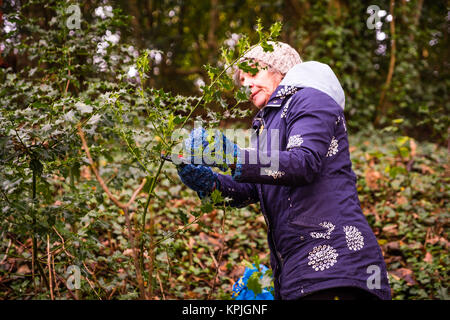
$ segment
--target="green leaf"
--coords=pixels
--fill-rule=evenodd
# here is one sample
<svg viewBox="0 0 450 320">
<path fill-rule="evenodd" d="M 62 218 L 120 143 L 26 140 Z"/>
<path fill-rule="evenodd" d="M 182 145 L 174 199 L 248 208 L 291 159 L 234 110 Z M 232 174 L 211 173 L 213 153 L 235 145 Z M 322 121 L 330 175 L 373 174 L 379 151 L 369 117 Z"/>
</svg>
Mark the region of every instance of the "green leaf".
<svg viewBox="0 0 450 320">
<path fill-rule="evenodd" d="M 241 55 L 245 52 L 250 48 L 250 45 L 249 40 L 247 35 L 242 35 L 239 39 L 238 41 L 237 48 L 239 54 Z"/>
<path fill-rule="evenodd" d="M 183 224 L 187 224 L 189 220 L 187 214 L 181 210 L 179 210 L 178 209 L 177 214 L 183 223 Z"/>
<path fill-rule="evenodd" d="M 206 70 L 211 81 L 213 81 L 220 73 L 220 69 L 216 67 L 214 67 L 209 64 L 205 65 L 204 66 L 204 67 Z"/>
<path fill-rule="evenodd" d="M 244 267 L 248 268 L 253 269 L 254 267 L 252 263 L 244 259 L 242 262 L 242 263 L 244 266 Z"/>
<path fill-rule="evenodd" d="M 201 206 L 200 208 L 202 213 L 208 213 L 212 212 L 214 208 L 212 203 L 205 201 Z"/>
<path fill-rule="evenodd" d="M 273 52 L 274 50 L 273 46 L 266 41 L 262 41 L 261 43 L 261 47 L 262 47 L 264 52 Z"/>
<path fill-rule="evenodd" d="M 41 162 L 37 159 L 32 159 L 30 162 L 30 169 L 35 172 L 37 176 L 41 176 L 43 171 L 43 166 Z"/>
<path fill-rule="evenodd" d="M 224 200 L 220 191 L 216 189 L 211 194 L 211 199 L 214 204 L 222 203 Z"/>
<path fill-rule="evenodd" d="M 238 63 L 238 68 L 242 70 L 243 72 L 253 74 L 251 75 L 255 75 L 257 74 L 259 70 L 258 68 L 251 65 L 249 65 L 247 61 L 243 61 L 243 62 Z M 257 66 L 257 62 L 255 65 Z"/>
<path fill-rule="evenodd" d="M 277 38 L 279 35 L 282 28 L 282 23 L 280 22 L 275 22 L 270 28 L 270 38 L 273 39 Z"/>
<path fill-rule="evenodd" d="M 176 116 L 173 121 L 175 123 L 173 124 L 179 125 L 183 123 L 185 121 L 186 117 L 180 116 Z"/>
<path fill-rule="evenodd" d="M 262 293 L 262 288 L 259 277 L 259 273 L 257 272 L 256 272 L 252 274 L 248 280 L 247 287 L 254 292 L 255 296 L 261 293 Z"/>
<path fill-rule="evenodd" d="M 248 101 L 251 93 L 251 90 L 249 86 L 241 86 L 238 91 L 236 91 L 234 96 L 238 103 L 244 102 Z"/>
</svg>

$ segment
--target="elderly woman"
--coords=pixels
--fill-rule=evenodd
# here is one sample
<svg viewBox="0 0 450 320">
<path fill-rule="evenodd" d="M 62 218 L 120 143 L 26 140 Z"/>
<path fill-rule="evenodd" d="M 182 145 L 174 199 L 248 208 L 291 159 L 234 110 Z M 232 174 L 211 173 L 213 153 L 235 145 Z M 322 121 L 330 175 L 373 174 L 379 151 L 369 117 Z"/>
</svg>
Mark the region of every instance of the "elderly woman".
<svg viewBox="0 0 450 320">
<path fill-rule="evenodd" d="M 237 164 L 228 163 L 232 170 L 232 176 L 214 173 L 208 166 L 189 164 L 179 169 L 178 173 L 183 182 L 203 197 L 216 189 L 220 190 L 223 196 L 231 198 L 231 205 L 240 207 L 259 202 L 268 228 L 268 239 L 276 299 L 390 299 L 391 295 L 383 256 L 376 239 L 362 212 L 356 189 L 356 176 L 352 169 L 344 113 L 345 100 L 342 87 L 330 67 L 317 61 L 303 62 L 297 52 L 286 43 L 272 42 L 273 52 L 264 52 L 260 46 L 255 47 L 243 57 L 259 69 L 255 75 L 237 69 L 235 78 L 239 84 L 251 88 L 250 100 L 259 110 L 253 121 L 255 148 L 243 149 L 222 135 L 225 153 L 238 159 Z M 208 146 L 205 130 L 196 129 L 185 142 L 190 153 L 199 145 Z M 277 132 L 274 139 L 271 130 Z"/>
</svg>

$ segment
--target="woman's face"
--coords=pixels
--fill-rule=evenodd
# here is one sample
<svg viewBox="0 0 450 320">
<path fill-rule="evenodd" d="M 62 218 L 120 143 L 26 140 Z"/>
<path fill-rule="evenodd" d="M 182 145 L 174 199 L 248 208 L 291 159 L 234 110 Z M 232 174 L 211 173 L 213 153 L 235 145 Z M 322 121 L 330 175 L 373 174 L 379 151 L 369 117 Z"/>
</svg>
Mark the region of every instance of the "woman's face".
<svg viewBox="0 0 450 320">
<path fill-rule="evenodd" d="M 282 79 L 282 75 L 279 73 L 275 73 L 270 71 L 266 69 L 260 69 L 255 75 L 239 70 L 239 80 L 242 86 L 249 86 L 251 93 L 250 100 L 256 107 L 260 109 L 266 105 L 270 97 L 275 90 L 278 86 Z"/>
</svg>

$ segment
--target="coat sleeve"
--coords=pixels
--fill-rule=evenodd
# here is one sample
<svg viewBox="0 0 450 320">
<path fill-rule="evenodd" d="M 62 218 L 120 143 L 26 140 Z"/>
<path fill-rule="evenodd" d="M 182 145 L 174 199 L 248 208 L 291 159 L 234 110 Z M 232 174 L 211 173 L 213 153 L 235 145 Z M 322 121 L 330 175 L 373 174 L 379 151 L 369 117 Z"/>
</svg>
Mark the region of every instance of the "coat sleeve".
<svg viewBox="0 0 450 320">
<path fill-rule="evenodd" d="M 240 208 L 259 201 L 258 193 L 255 185 L 251 183 L 240 183 L 233 180 L 231 176 L 227 175 L 218 174 L 217 178 L 219 182 L 218 186 L 218 190 L 221 191 L 223 197 L 228 197 L 232 199 L 229 205 L 233 207 L 237 207 Z"/>
<path fill-rule="evenodd" d="M 324 160 L 331 147 L 338 113 L 340 108 L 330 96 L 318 90 L 311 88 L 304 88 L 292 96 L 286 116 L 286 136 L 287 143 L 286 150 L 281 151 L 270 149 L 266 152 L 255 150 L 243 150 L 244 154 L 241 158 L 241 164 L 237 165 L 232 179 L 240 182 L 295 186 L 311 183 L 320 174 Z M 257 161 L 250 162 L 250 159 L 257 159 Z"/>
</svg>

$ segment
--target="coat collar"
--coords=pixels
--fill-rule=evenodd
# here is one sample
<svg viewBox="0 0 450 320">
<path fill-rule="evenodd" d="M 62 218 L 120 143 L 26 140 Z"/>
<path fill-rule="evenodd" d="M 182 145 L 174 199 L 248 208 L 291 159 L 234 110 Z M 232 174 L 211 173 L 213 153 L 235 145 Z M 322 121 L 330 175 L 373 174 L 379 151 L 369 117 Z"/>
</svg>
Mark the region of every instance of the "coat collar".
<svg viewBox="0 0 450 320">
<path fill-rule="evenodd" d="M 300 89 L 301 88 L 293 86 L 287 85 L 279 85 L 272 94 L 269 99 L 268 102 L 264 108 L 267 107 L 280 107 L 282 104 L 285 98 L 292 95 Z"/>
</svg>

